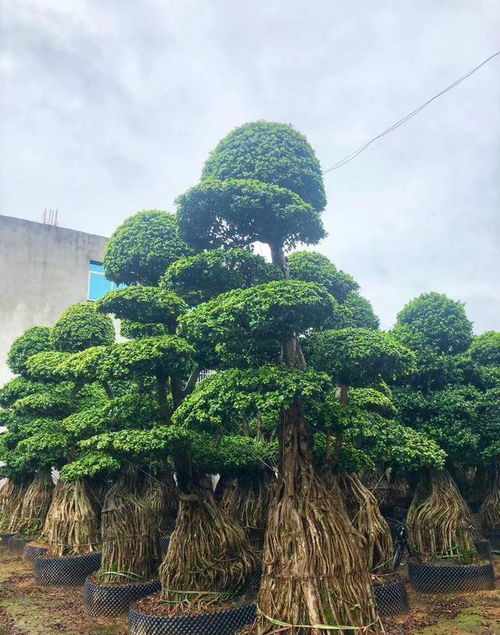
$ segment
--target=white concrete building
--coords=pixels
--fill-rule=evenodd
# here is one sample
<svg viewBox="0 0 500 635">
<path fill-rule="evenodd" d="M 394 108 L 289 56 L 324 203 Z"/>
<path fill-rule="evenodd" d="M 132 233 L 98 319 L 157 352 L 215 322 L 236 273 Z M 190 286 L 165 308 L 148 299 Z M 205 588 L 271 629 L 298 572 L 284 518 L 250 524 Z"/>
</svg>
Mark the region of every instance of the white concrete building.
<svg viewBox="0 0 500 635">
<path fill-rule="evenodd" d="M 0 215 L 0 386 L 10 378 L 11 374 L 6 365 L 6 357 L 13 340 L 31 326 L 51 326 L 63 310 L 75 303 L 90 299 L 95 301 L 114 286 L 105 279 L 102 267 L 103 252 L 107 238 L 100 236 L 35 222 Z"/>
</svg>

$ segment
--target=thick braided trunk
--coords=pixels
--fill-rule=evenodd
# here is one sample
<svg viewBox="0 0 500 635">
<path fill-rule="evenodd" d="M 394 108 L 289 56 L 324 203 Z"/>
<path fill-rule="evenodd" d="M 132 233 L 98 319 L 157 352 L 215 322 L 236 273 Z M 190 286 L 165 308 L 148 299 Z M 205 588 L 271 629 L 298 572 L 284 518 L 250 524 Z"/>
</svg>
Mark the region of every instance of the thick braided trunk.
<svg viewBox="0 0 500 635">
<path fill-rule="evenodd" d="M 167 473 L 157 477 L 151 476 L 147 477 L 144 493 L 144 498 L 148 503 L 152 511 L 157 527 L 157 532 L 160 537 L 171 532 L 175 526 L 175 522 L 178 510 L 178 501 L 175 495 L 175 483 L 171 473 Z"/>
<path fill-rule="evenodd" d="M 84 481 L 80 480 L 69 483 L 59 480 L 54 490 L 51 504 L 47 514 L 40 540 L 48 544 L 52 555 L 57 556 L 82 555 L 97 551 L 100 544 L 98 516 L 90 498 Z"/>
<path fill-rule="evenodd" d="M 244 586 L 257 564 L 257 553 L 251 546 L 243 528 L 216 502 L 209 477 L 191 481 L 188 494 L 180 493 L 180 504 L 175 529 L 171 536 L 167 553 L 160 569 L 160 577 L 162 585 L 162 598 L 174 604 L 187 599 L 191 604 L 194 611 L 198 605 L 221 600 L 225 592 L 233 592 Z"/>
<path fill-rule="evenodd" d="M 340 479 L 340 487 L 344 495 L 349 515 L 354 528 L 365 538 L 366 544 L 368 567 L 373 571 L 379 574 L 387 573 L 392 570 L 393 543 L 389 525 L 382 515 L 375 497 L 371 491 L 364 485 L 357 474 L 341 474 Z"/>
<path fill-rule="evenodd" d="M 131 469 L 120 476 L 107 492 L 101 513 L 102 533 L 103 538 L 101 568 L 99 572 L 99 580 L 104 583 L 117 583 L 146 581 L 158 577 L 158 567 L 160 563 L 159 526 L 157 515 L 157 503 L 151 487 L 144 486 L 137 472 Z"/>
<path fill-rule="evenodd" d="M 40 470 L 28 487 L 24 495 L 21 508 L 20 517 L 17 527 L 17 531 L 27 536 L 35 536 L 39 534 L 43 527 L 51 504 L 54 485 L 51 477 L 50 470 Z"/>
<path fill-rule="evenodd" d="M 353 633 L 365 627 L 376 631 L 378 622 L 363 537 L 352 527 L 336 481 L 329 490 L 314 472 L 312 456 L 312 436 L 309 424 L 303 416 L 301 405 L 297 400 L 285 415 L 282 427 L 282 453 L 281 478 L 269 514 L 264 546 L 262 583 L 258 600 L 260 612 L 257 622 L 257 632 L 261 635 L 275 632 L 279 622 L 289 624 L 294 635 L 328 635 L 332 632 L 320 625 L 353 625 Z"/>
<path fill-rule="evenodd" d="M 25 494 L 29 486 L 30 482 L 17 483 L 9 479 L 2 488 L 1 495 L 2 513 L 0 519 L 0 531 L 7 533 L 16 533 L 21 522 L 22 516 L 22 506 Z"/>
<path fill-rule="evenodd" d="M 496 462 L 493 468 L 493 472 L 486 496 L 480 508 L 480 514 L 483 531 L 500 530 L 500 462 Z"/>
<path fill-rule="evenodd" d="M 466 551 L 474 551 L 473 536 L 474 530 L 471 516 L 467 505 L 448 471 L 430 470 L 423 474 L 408 512 L 407 518 L 410 541 L 413 548 L 422 555 L 431 556 L 447 553 L 454 553 Z"/>
<path fill-rule="evenodd" d="M 275 475 L 269 470 L 263 470 L 253 478 L 244 480 L 235 479 L 224 488 L 220 504 L 223 509 L 238 523 L 243 527 L 252 545 L 260 552 L 262 551 L 268 511 L 276 483 Z"/>
</svg>

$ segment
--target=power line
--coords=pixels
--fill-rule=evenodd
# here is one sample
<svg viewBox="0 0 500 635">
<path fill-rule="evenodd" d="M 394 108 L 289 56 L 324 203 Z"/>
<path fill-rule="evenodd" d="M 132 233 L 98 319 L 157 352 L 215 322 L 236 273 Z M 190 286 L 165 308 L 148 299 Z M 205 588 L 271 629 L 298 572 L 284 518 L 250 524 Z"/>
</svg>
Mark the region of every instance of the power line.
<svg viewBox="0 0 500 635">
<path fill-rule="evenodd" d="M 346 156 L 322 172 L 324 174 L 337 169 L 347 164 L 369 147 L 373 143 L 384 136 L 395 130 L 402 125 L 415 116 L 435 100 L 457 86 L 487 63 L 500 54 L 500 50 L 498 50 L 464 75 L 451 84 L 414 110 L 367 142 L 357 150 Z"/>
</svg>

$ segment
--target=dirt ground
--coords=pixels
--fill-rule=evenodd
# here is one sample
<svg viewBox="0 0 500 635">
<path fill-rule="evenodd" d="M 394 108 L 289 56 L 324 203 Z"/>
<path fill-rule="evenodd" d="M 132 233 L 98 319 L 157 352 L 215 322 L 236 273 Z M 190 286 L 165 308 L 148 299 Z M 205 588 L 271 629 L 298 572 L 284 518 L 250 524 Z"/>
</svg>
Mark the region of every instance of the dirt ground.
<svg viewBox="0 0 500 635">
<path fill-rule="evenodd" d="M 82 588 L 46 588 L 35 585 L 30 567 L 21 562 L 20 555 L 15 555 L 0 547 L 0 635 L 124 635 L 128 633 L 126 617 L 109 619 L 91 617 L 87 614 L 82 597 Z M 497 591 L 442 596 L 417 594 L 409 586 L 411 613 L 407 616 L 383 620 L 388 635 L 462 635 L 469 632 L 478 635 L 500 635 L 500 558 L 496 557 Z"/>
</svg>

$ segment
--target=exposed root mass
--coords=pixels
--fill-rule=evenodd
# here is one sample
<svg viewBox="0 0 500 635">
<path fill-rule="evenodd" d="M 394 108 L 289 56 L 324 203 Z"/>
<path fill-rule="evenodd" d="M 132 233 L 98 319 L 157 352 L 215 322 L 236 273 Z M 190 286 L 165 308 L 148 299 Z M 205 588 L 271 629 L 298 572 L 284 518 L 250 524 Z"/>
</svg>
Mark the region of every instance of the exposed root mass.
<svg viewBox="0 0 500 635">
<path fill-rule="evenodd" d="M 267 470 L 248 482 L 237 479 L 226 485 L 220 504 L 223 509 L 237 522 L 244 528 L 251 543 L 257 550 L 262 551 L 268 511 L 276 483 L 275 475 Z"/>
<path fill-rule="evenodd" d="M 101 582 L 108 583 L 140 582 L 157 577 L 160 558 L 158 524 L 150 497 L 145 497 L 143 485 L 136 472 L 129 471 L 118 479 L 107 492 L 102 510 L 102 535 L 103 539 L 101 568 L 98 575 Z"/>
<path fill-rule="evenodd" d="M 154 520 L 157 524 L 157 529 L 159 536 L 165 535 L 173 529 L 178 509 L 178 502 L 175 493 L 175 484 L 171 472 L 160 477 L 148 476 L 144 492 L 144 498 L 148 503 L 151 509 Z"/>
<path fill-rule="evenodd" d="M 409 510 L 407 519 L 410 541 L 413 548 L 423 556 L 432 556 L 441 554 L 474 551 L 472 519 L 467 505 L 451 476 L 446 470 L 442 471 L 431 470 L 426 474 L 422 476 Z"/>
<path fill-rule="evenodd" d="M 53 496 L 40 540 L 47 543 L 50 548 L 50 553 L 55 556 L 83 555 L 98 550 L 99 544 L 99 530 L 98 517 L 90 499 L 84 482 L 80 480 L 69 483 L 59 480 L 54 490 Z"/>
<path fill-rule="evenodd" d="M 496 463 L 494 467 L 490 485 L 480 509 L 481 523 L 484 531 L 500 530 L 500 463 Z"/>
<path fill-rule="evenodd" d="M 38 472 L 35 477 L 26 490 L 23 499 L 21 508 L 20 517 L 17 527 L 17 531 L 28 536 L 35 536 L 39 534 L 43 527 L 51 503 L 54 486 L 49 470 L 43 470 Z"/>
<path fill-rule="evenodd" d="M 30 484 L 29 482 L 17 483 L 9 479 L 2 489 L 2 514 L 0 518 L 0 531 L 7 533 L 16 533 L 21 523 L 22 517 L 22 507 L 25 494 Z"/>
<path fill-rule="evenodd" d="M 244 586 L 257 564 L 257 554 L 250 544 L 243 528 L 237 523 L 217 504 L 209 479 L 204 479 L 190 489 L 190 494 L 186 495 L 180 494 L 180 505 L 174 532 L 171 536 L 168 550 L 160 569 L 160 577 L 162 584 L 162 599 L 175 603 L 186 599 L 192 603 L 204 603 L 218 601 L 224 597 L 224 592 L 233 592 Z M 199 594 L 183 593 L 199 590 Z"/>
<path fill-rule="evenodd" d="M 364 485 L 357 474 L 342 474 L 340 478 L 340 486 L 346 502 L 350 518 L 355 529 L 365 538 L 368 564 L 370 570 L 380 573 L 387 573 L 391 571 L 392 567 L 393 543 L 389 525 L 382 515 L 375 497 L 371 491 Z"/>
<path fill-rule="evenodd" d="M 364 540 L 351 524 L 336 480 L 329 489 L 315 474 L 312 465 L 312 440 L 309 425 L 304 419 L 299 402 L 295 403 L 285 417 L 282 430 L 283 461 L 281 470 L 282 478 L 270 509 L 264 547 L 263 576 L 258 602 L 261 611 L 257 623 L 257 630 L 260 635 L 276 632 L 278 621 L 294 626 L 289 632 L 295 635 L 329 635 L 332 631 L 313 625 L 347 625 L 353 627 L 353 632 L 377 632 L 378 620 L 366 555 Z"/>
</svg>

